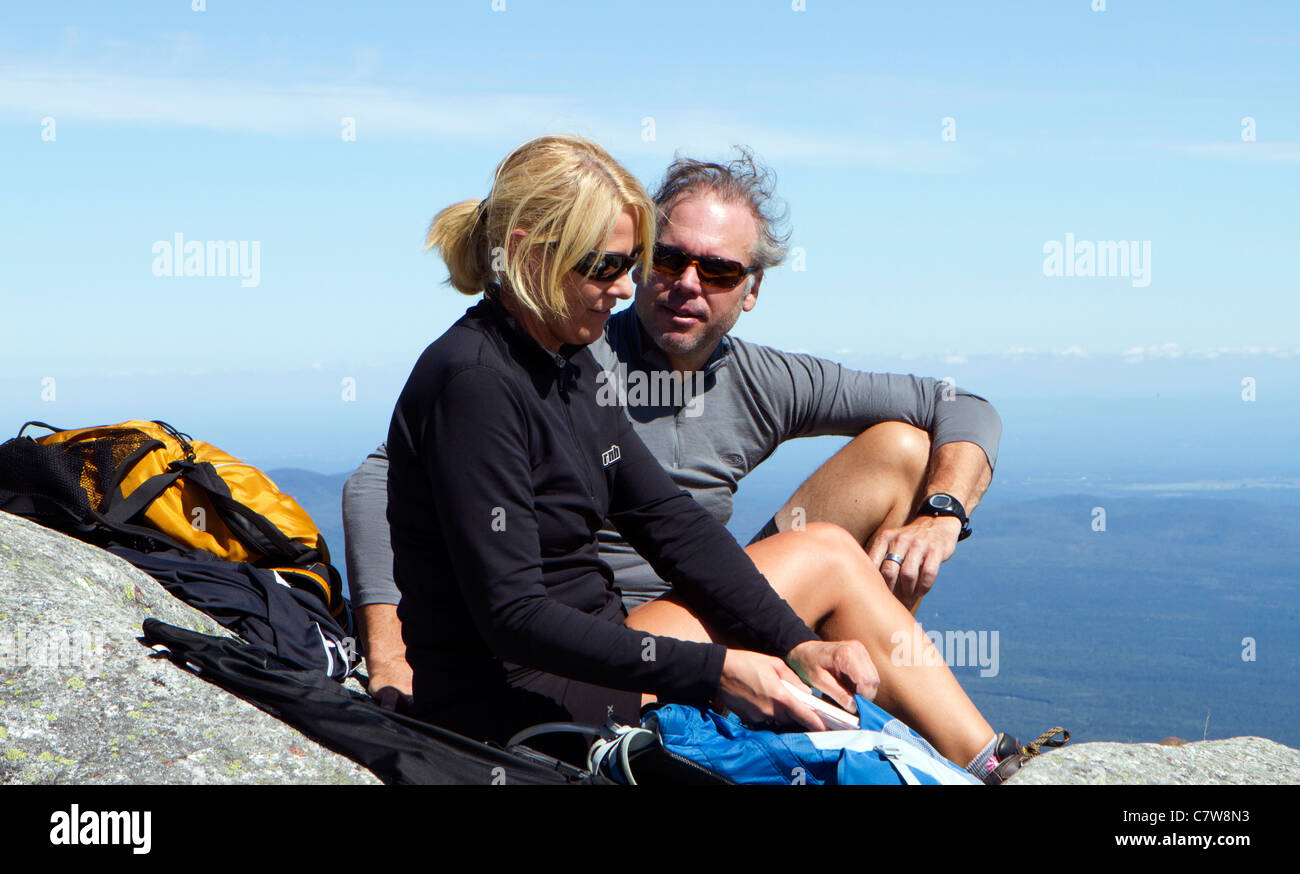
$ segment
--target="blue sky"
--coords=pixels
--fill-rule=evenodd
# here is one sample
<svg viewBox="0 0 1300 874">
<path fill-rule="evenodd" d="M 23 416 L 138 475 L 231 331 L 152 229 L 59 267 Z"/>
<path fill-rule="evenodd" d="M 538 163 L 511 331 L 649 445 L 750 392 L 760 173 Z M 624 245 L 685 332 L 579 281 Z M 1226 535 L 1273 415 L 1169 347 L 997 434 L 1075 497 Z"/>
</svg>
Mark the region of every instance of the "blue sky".
<svg viewBox="0 0 1300 874">
<path fill-rule="evenodd" d="M 470 303 L 441 284 L 446 271 L 420 248 L 428 218 L 448 203 L 485 194 L 492 167 L 515 144 L 549 130 L 591 135 L 651 187 L 675 152 L 718 159 L 743 142 L 776 170 L 805 269 L 778 268 L 737 330 L 751 340 L 828 355 L 865 369 L 916 369 L 1000 397 L 1235 397 L 1245 376 L 1261 379 L 1259 404 L 1289 401 L 1268 414 L 1271 427 L 1296 428 L 1300 311 L 1295 265 L 1300 194 L 1300 9 L 1294 3 L 1150 2 L 1070 2 L 872 4 L 810 0 L 800 12 L 787 0 L 656 3 L 650 16 L 633 4 L 524 0 L 370 4 L 206 2 L 205 12 L 175 3 L 44 3 L 7 10 L 0 36 L 0 180 L 6 201 L 0 245 L 0 432 L 34 417 L 69 426 L 171 415 L 219 442 L 243 418 L 283 443 L 298 422 L 322 423 L 353 449 L 378 439 L 414 357 Z M 235 277 L 155 277 L 154 245 L 174 238 L 257 242 L 260 268 L 255 287 Z M 1128 276 L 1044 276 L 1044 247 L 1069 235 L 1078 242 L 1133 241 L 1150 247 L 1149 284 Z M 341 407 L 340 382 L 354 378 L 359 402 Z M 343 139 L 344 118 L 355 120 L 355 141 Z"/>
</svg>

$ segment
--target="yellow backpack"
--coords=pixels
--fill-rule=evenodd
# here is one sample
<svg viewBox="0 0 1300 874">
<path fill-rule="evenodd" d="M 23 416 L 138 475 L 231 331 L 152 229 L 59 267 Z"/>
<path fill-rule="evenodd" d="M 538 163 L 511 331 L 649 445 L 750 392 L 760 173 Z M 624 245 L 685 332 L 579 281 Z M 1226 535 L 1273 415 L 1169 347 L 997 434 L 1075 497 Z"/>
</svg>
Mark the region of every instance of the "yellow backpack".
<svg viewBox="0 0 1300 874">
<path fill-rule="evenodd" d="M 15 439 L 3 444 L 7 482 L 0 483 L 0 508 L 9 509 L 4 500 L 20 501 L 48 521 L 59 520 L 93 542 L 123 543 L 144 551 L 173 548 L 187 554 L 198 550 L 229 560 L 275 570 L 289 585 L 315 593 L 345 628 L 346 611 L 339 572 L 332 566 L 326 542 L 308 513 L 290 496 L 280 491 L 267 474 L 207 443 L 193 439 L 161 421 L 130 420 L 120 424 L 68 430 L 37 422 L 26 422 Z M 36 439 L 22 437 L 29 424 L 55 432 Z"/>
</svg>

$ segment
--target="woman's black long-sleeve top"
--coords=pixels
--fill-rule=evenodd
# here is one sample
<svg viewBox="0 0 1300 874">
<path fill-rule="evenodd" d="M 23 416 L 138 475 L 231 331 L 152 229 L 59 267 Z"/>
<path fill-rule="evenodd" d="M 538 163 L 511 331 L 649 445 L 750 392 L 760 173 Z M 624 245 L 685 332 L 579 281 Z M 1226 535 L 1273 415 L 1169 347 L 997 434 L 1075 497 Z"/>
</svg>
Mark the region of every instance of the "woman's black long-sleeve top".
<svg viewBox="0 0 1300 874">
<path fill-rule="evenodd" d="M 387 439 L 390 456 L 388 518 L 391 526 L 395 579 L 402 593 L 399 615 L 414 676 L 417 705 L 440 707 L 504 684 L 507 665 L 533 668 L 612 688 L 648 692 L 673 700 L 708 702 L 717 692 L 725 650 L 718 645 L 656 637 L 619 625 L 619 599 L 610 569 L 599 557 L 596 535 L 608 517 L 699 618 L 744 647 L 778 656 L 816 636 L 774 591 L 726 529 L 674 483 L 637 437 L 622 407 L 598 403 L 597 363 L 585 346 L 566 346 L 553 355 L 527 333 L 493 295 L 487 295 L 423 352 L 397 402 Z"/>
</svg>

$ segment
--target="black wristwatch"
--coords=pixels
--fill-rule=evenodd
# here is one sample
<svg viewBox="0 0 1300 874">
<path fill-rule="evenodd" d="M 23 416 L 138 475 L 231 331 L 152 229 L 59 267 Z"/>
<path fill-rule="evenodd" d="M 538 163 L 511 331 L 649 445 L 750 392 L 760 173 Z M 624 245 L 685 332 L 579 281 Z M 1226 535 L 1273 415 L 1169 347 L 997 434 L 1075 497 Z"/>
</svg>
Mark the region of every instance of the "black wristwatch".
<svg viewBox="0 0 1300 874">
<path fill-rule="evenodd" d="M 967 514 L 959 501 L 951 495 L 946 493 L 935 493 L 925 499 L 918 510 L 917 515 L 936 516 L 951 516 L 960 520 L 962 527 L 958 538 L 959 542 L 970 536 L 972 532 Z"/>
</svg>

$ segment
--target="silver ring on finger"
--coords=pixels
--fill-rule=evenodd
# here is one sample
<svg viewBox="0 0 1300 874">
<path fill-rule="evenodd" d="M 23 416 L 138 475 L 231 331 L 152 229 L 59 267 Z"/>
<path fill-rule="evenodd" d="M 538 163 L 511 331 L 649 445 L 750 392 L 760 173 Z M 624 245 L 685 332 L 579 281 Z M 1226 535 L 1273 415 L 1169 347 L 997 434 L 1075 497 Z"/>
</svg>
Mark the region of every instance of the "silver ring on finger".
<svg viewBox="0 0 1300 874">
<path fill-rule="evenodd" d="M 888 561 L 893 561 L 901 565 L 904 559 L 904 556 L 896 553 L 888 553 L 883 560 Z"/>
</svg>

